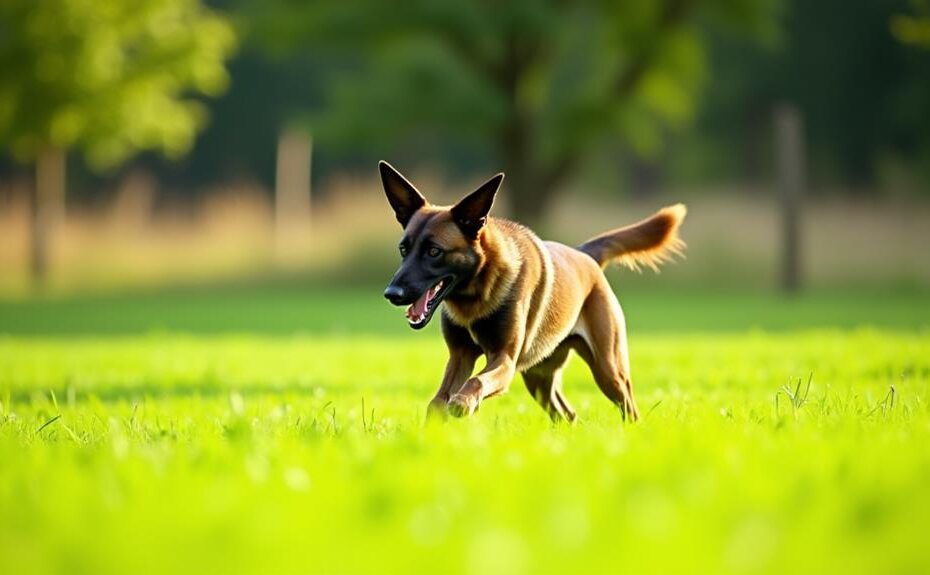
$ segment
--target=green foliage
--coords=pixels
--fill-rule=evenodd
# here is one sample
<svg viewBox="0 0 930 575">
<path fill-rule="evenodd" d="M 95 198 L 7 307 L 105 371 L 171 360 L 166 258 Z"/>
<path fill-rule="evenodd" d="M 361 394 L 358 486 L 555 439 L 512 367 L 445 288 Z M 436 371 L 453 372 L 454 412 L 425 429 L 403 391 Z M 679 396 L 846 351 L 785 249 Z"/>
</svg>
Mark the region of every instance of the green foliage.
<svg viewBox="0 0 930 575">
<path fill-rule="evenodd" d="M 930 48 L 930 1 L 924 0 L 910 0 L 911 13 L 897 13 L 892 16 L 889 24 L 892 35 L 900 42 L 906 44 L 924 48 Z"/>
<path fill-rule="evenodd" d="M 475 419 L 422 428 L 424 404 L 441 376 L 444 347 L 440 338 L 421 334 L 419 339 L 224 336 L 204 337 L 162 335 L 109 338 L 7 338 L 0 341 L 0 555 L 9 573 L 604 573 L 918 573 L 925 570 L 930 493 L 925 487 L 930 463 L 930 336 L 925 332 L 824 330 L 701 336 L 639 336 L 632 339 L 634 380 L 645 419 L 625 426 L 575 357 L 566 369 L 566 392 L 583 419 L 574 427 L 552 427 L 517 380 L 509 394 L 490 400 Z M 785 383 L 798 400 L 785 401 Z"/>
<path fill-rule="evenodd" d="M 874 193 L 882 188 L 899 193 L 910 188 L 919 193 L 926 191 L 926 158 L 930 156 L 930 116 L 925 111 L 930 97 L 930 59 L 919 43 L 930 29 L 926 0 L 883 2 L 849 2 L 842 0 L 792 0 L 785 2 L 787 18 L 780 37 L 773 43 L 774 49 L 762 51 L 724 34 L 714 34 L 710 43 L 715 69 L 715 81 L 709 86 L 698 133 L 676 151 L 692 158 L 690 162 L 706 170 L 710 180 L 719 179 L 719 172 L 727 172 L 757 183 L 772 181 L 772 105 L 792 101 L 804 116 L 808 173 L 811 191 L 848 187 L 860 193 Z M 721 166 L 715 170 L 706 167 L 714 162 Z M 682 179 L 693 184 L 693 176 Z"/>
<path fill-rule="evenodd" d="M 779 2 L 775 0 L 634 0 L 623 2 L 561 2 L 533 0 L 499 3 L 424 0 L 394 4 L 360 0 L 314 4 L 298 7 L 288 1 L 258 2 L 245 12 L 259 41 L 276 53 L 305 49 L 321 58 L 336 58 L 323 111 L 309 117 L 316 135 L 334 145 L 388 151 L 404 139 L 417 143 L 417 149 L 428 153 L 430 141 L 477 142 L 494 153 L 520 194 L 538 192 L 536 199 L 544 203 L 551 188 L 573 172 L 592 147 L 606 139 L 621 140 L 638 153 L 653 154 L 661 147 L 664 132 L 682 127 L 693 118 L 699 93 L 707 78 L 703 33 L 705 22 L 739 28 L 745 36 L 770 41 L 776 34 Z"/>
<path fill-rule="evenodd" d="M 82 148 L 91 164 L 102 167 L 113 165 L 140 150 L 161 150 L 171 157 L 187 151 L 205 118 L 205 109 L 196 96 L 219 94 L 229 82 L 224 65 L 235 43 L 234 33 L 226 18 L 192 0 L 4 0 L 0 5 L 0 144 L 8 147 L 20 160 L 32 160 L 43 147 Z"/>
</svg>

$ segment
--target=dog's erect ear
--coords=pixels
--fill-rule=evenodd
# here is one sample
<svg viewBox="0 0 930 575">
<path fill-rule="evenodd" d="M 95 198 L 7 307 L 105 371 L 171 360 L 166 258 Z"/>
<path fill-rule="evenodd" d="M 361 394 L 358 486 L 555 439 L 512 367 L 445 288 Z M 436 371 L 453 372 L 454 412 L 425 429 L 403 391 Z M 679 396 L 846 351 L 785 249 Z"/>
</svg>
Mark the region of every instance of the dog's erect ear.
<svg viewBox="0 0 930 575">
<path fill-rule="evenodd" d="M 379 164 L 379 169 L 385 193 L 394 211 L 398 221 L 404 228 L 414 213 L 427 204 L 425 199 L 408 180 L 389 164 L 382 160 Z"/>
<path fill-rule="evenodd" d="M 504 177 L 504 173 L 499 173 L 456 204 L 451 210 L 453 219 L 467 237 L 474 239 L 485 224 L 496 194 Z"/>
</svg>

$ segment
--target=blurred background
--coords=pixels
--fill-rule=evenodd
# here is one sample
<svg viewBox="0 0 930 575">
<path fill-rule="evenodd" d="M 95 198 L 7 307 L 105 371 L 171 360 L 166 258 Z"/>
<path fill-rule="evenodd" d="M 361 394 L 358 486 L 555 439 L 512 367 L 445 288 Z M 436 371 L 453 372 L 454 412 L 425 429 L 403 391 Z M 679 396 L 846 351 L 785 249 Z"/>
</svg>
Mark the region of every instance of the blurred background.
<svg viewBox="0 0 930 575">
<path fill-rule="evenodd" d="M 610 271 L 621 300 L 643 304 L 631 319 L 646 328 L 779 326 L 784 308 L 802 309 L 791 320 L 826 324 L 876 322 L 895 312 L 923 325 L 930 279 L 930 1 L 687 0 L 456 2 L 439 0 L 392 3 L 352 0 L 339 2 L 150 0 L 4 0 L 0 5 L 0 331 L 7 333 L 155 330 L 404 331 L 402 314 L 381 301 L 381 290 L 396 266 L 399 231 L 377 180 L 377 160 L 386 158 L 436 203 L 451 202 L 499 170 L 508 175 L 494 212 L 529 224 L 542 235 L 570 243 L 639 219 L 668 203 L 683 201 L 691 208 L 683 231 L 688 259 L 666 267 L 660 275 Z"/>
</svg>

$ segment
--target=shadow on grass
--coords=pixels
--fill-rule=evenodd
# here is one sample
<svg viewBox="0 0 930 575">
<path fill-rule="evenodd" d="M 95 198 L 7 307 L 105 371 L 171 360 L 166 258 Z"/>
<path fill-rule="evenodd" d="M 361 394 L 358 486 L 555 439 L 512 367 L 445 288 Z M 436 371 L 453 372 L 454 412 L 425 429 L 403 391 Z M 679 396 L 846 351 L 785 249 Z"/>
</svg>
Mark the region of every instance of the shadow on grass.
<svg viewBox="0 0 930 575">
<path fill-rule="evenodd" d="M 343 384 L 338 385 L 303 383 L 225 385 L 221 383 L 203 382 L 182 382 L 169 384 L 149 383 L 126 385 L 106 385 L 90 388 L 79 388 L 71 386 L 62 386 L 40 389 L 12 389 L 9 393 L 10 402 L 31 405 L 52 403 L 52 394 L 60 405 L 76 404 L 88 401 L 98 401 L 104 403 L 140 402 L 146 399 L 163 400 L 176 400 L 227 397 L 235 393 L 247 399 L 273 395 L 279 399 L 291 397 L 324 399 L 336 397 L 356 395 L 360 397 L 374 395 L 372 391 L 358 386 Z M 382 382 L 378 384 L 378 394 L 391 393 L 410 393 L 410 387 L 400 382 L 394 384 Z"/>
<path fill-rule="evenodd" d="M 10 398 L 13 402 L 30 404 L 47 403 L 53 393 L 60 404 L 73 402 L 78 403 L 92 399 L 107 403 L 131 402 L 148 398 L 155 399 L 188 398 L 206 398 L 227 396 L 235 392 L 243 396 L 280 395 L 296 395 L 313 396 L 321 387 L 295 384 L 279 385 L 250 385 L 231 387 L 219 384 L 183 383 L 167 385 L 149 384 L 126 386 L 103 386 L 90 389 L 79 389 L 71 387 L 63 387 L 43 389 L 17 390 L 10 391 Z"/>
</svg>

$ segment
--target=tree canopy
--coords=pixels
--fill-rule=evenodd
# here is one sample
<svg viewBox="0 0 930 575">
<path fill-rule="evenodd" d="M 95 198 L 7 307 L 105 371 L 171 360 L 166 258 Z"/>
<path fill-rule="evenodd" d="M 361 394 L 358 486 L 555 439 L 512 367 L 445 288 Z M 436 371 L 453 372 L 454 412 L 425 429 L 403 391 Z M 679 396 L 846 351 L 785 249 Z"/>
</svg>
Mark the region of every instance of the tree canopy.
<svg viewBox="0 0 930 575">
<path fill-rule="evenodd" d="M 907 45 L 919 46 L 925 48 L 930 48 L 930 0 L 910 0 L 910 10 L 900 12 L 893 15 L 890 21 L 890 29 L 894 37 L 899 41 Z"/>
<path fill-rule="evenodd" d="M 343 65 L 328 78 L 325 113 L 309 117 L 317 136 L 331 143 L 386 152 L 389 145 L 403 139 L 456 138 L 484 144 L 507 172 L 514 211 L 525 219 L 535 219 L 564 180 L 571 176 L 592 147 L 608 138 L 618 139 L 638 154 L 654 153 L 661 145 L 663 132 L 690 122 L 707 73 L 702 24 L 729 26 L 753 38 L 772 39 L 777 32 L 778 0 L 631 0 L 627 2 L 523 0 L 502 3 L 423 0 L 397 4 L 358 0 L 297 6 L 285 0 L 257 3 L 247 14 L 259 38 L 273 51 L 306 49 L 321 57 L 338 58 Z"/>
<path fill-rule="evenodd" d="M 139 150 L 158 150 L 174 157 L 188 150 L 207 112 L 197 95 L 215 95 L 225 89 L 229 80 L 224 64 L 236 44 L 233 29 L 225 17 L 193 0 L 5 0 L 0 3 L 0 146 L 8 147 L 19 160 L 32 161 L 44 147 L 83 149 L 91 165 L 102 167 L 115 165 Z"/>
</svg>

